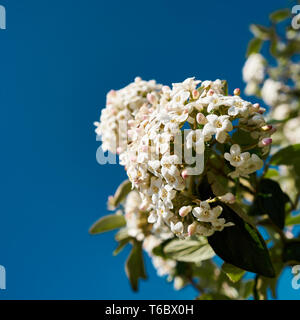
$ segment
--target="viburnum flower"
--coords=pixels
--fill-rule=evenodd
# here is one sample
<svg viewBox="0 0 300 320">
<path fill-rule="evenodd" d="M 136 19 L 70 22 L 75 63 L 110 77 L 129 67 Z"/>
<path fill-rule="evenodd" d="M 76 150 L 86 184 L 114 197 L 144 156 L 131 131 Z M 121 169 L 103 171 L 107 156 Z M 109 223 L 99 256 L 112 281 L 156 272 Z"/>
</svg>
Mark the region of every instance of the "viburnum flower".
<svg viewBox="0 0 300 320">
<path fill-rule="evenodd" d="M 263 167 L 263 161 L 260 157 L 269 151 L 273 129 L 267 125 L 262 114 L 264 110 L 257 104 L 253 104 L 244 100 L 237 94 L 233 96 L 227 95 L 225 82 L 220 80 L 200 82 L 191 77 L 180 83 L 175 83 L 170 87 L 157 85 L 153 82 L 142 82 L 144 91 L 141 98 L 139 92 L 135 91 L 136 99 L 131 95 L 127 95 L 126 101 L 139 99 L 143 99 L 143 104 L 134 108 L 135 112 L 121 114 L 121 118 L 128 119 L 130 137 L 126 141 L 126 149 L 122 149 L 120 156 L 120 162 L 125 168 L 133 189 L 139 191 L 143 204 L 143 208 L 147 209 L 147 223 L 152 225 L 151 232 L 156 232 L 166 227 L 179 238 L 186 238 L 192 235 L 201 236 L 208 236 L 233 225 L 222 217 L 223 208 L 221 204 L 231 204 L 236 201 L 234 195 L 229 192 L 222 197 L 217 197 L 213 199 L 200 199 L 194 193 L 195 185 L 212 170 L 216 170 L 211 161 L 221 161 L 226 167 L 226 174 L 223 170 L 223 176 L 230 178 L 246 177 Z M 241 131 L 252 139 L 251 145 L 241 145 L 235 142 Z M 141 79 L 133 87 L 140 86 Z M 241 93 L 238 89 L 234 93 Z"/>
<path fill-rule="evenodd" d="M 235 144 L 233 145 L 232 145 L 230 149 L 230 153 L 225 153 L 224 156 L 225 159 L 230 162 L 231 165 L 235 167 L 243 166 L 248 161 L 250 157 L 250 153 L 248 152 L 241 153 L 241 148 L 239 145 Z"/>
<path fill-rule="evenodd" d="M 228 135 L 227 132 L 229 132 L 233 130 L 233 128 L 232 124 L 229 119 L 229 116 L 226 115 L 222 116 L 218 116 L 214 114 L 213 114 L 206 116 L 208 123 L 204 125 L 203 132 L 204 137 L 205 135 L 206 140 L 210 140 L 212 136 L 212 135 L 216 134 L 216 140 L 221 143 L 224 143 Z"/>
</svg>

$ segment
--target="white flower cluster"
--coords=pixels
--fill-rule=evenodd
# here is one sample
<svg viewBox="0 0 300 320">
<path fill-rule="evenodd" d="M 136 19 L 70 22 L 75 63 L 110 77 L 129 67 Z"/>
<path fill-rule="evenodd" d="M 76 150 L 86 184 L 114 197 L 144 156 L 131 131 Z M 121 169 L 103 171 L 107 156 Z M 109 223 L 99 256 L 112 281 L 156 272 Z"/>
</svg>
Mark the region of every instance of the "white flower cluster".
<svg viewBox="0 0 300 320">
<path fill-rule="evenodd" d="M 282 124 L 274 137 L 275 141 L 281 144 L 294 143 L 292 144 L 300 143 L 300 135 L 298 131 L 300 120 L 299 87 L 300 89 L 300 64 L 289 60 L 285 61 L 284 59 L 275 67 L 271 67 L 260 53 L 256 53 L 249 56 L 243 68 L 243 78 L 246 83 L 245 93 L 248 95 L 253 95 L 260 96 L 263 100 L 265 104 L 271 107 L 269 118 L 282 122 Z"/>
<path fill-rule="evenodd" d="M 134 188 L 139 191 L 142 198 L 140 209 L 150 212 L 148 222 L 153 225 L 153 230 L 159 230 L 166 225 L 181 239 L 193 235 L 211 236 L 215 231 L 221 231 L 225 227 L 233 225 L 220 218 L 222 211 L 222 206 L 215 207 L 212 199 L 196 202 L 187 196 L 189 192 L 189 182 L 196 176 L 202 176 L 210 167 L 205 165 L 205 156 L 215 145 L 224 145 L 225 150 L 230 151 L 223 154 L 216 151 L 219 158 L 227 160 L 234 169 L 230 174 L 233 179 L 240 176 L 244 177 L 262 168 L 263 162 L 257 153 L 262 155 L 267 153 L 271 142 L 270 136 L 273 132 L 273 127 L 267 126 L 262 115 L 264 111 L 258 104 L 252 104 L 240 98 L 238 89 L 234 90 L 235 96 L 226 95 L 225 84 L 220 80 L 202 82 L 189 77 L 184 82 L 173 84 L 172 88 L 164 85 L 159 93 L 158 86 L 152 81 L 150 90 L 144 81 L 144 92 L 141 99 L 131 116 L 126 149 L 122 149 L 120 153 L 120 161 L 125 168 Z M 236 130 L 241 130 L 249 134 L 255 142 L 253 145 L 241 146 L 234 142 L 231 134 Z M 108 133 L 111 119 L 101 117 L 100 129 L 98 133 L 103 134 L 105 127 Z M 104 148 L 109 148 L 109 136 L 104 143 Z M 131 100 L 136 101 L 132 95 Z M 188 201 L 188 206 L 184 205 Z"/>
<path fill-rule="evenodd" d="M 128 136 L 127 133 L 128 126 L 130 122 L 135 116 L 139 109 L 143 107 L 150 108 L 152 103 L 158 98 L 158 93 L 162 87 L 153 80 L 145 81 L 138 77 L 136 77 L 134 82 L 119 90 L 111 90 L 107 95 L 106 107 L 101 112 L 100 122 L 95 122 L 96 129 L 95 131 L 102 139 L 102 147 L 103 151 L 109 151 L 113 153 L 120 153 L 126 149 Z M 146 96 L 151 93 L 151 102 Z"/>
</svg>

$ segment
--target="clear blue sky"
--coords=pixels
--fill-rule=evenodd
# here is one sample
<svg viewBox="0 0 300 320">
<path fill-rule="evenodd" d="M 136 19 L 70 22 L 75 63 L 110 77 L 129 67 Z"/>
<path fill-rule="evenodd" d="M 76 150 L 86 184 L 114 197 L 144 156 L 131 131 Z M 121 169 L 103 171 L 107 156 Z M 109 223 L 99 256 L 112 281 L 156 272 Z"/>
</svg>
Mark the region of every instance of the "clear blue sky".
<svg viewBox="0 0 300 320">
<path fill-rule="evenodd" d="M 7 31 L 0 30 L 1 49 L 0 54 L 1 149 L 0 234 L 0 264 L 5 266 L 7 271 L 7 291 L 0 291 L 0 299 L 191 299 L 196 295 L 192 287 L 176 293 L 162 278 L 157 277 L 148 258 L 147 267 L 150 280 L 142 283 L 138 294 L 131 292 L 123 267 L 128 250 L 116 257 L 111 256 L 115 245 L 112 233 L 94 237 L 88 235 L 88 228 L 99 217 L 106 214 L 106 198 L 125 177 L 122 167 L 115 166 L 101 166 L 96 163 L 95 156 L 99 143 L 95 140 L 93 121 L 97 120 L 105 101 L 106 92 L 112 88 L 118 89 L 131 81 L 138 75 L 146 79 L 154 78 L 165 84 L 181 81 L 193 75 L 200 79 L 227 79 L 231 89 L 244 86 L 240 76 L 247 44 L 251 37 L 248 27 L 251 22 L 266 23 L 268 13 L 277 8 L 291 6 L 290 2 L 283 0 L 263 1 L 259 0 L 245 1 L 163 1 L 43 0 L 0 0 L 0 4 L 7 8 Z M 291 289 L 291 273 L 287 270 L 279 285 L 279 298 L 300 298 L 300 291 Z"/>
</svg>

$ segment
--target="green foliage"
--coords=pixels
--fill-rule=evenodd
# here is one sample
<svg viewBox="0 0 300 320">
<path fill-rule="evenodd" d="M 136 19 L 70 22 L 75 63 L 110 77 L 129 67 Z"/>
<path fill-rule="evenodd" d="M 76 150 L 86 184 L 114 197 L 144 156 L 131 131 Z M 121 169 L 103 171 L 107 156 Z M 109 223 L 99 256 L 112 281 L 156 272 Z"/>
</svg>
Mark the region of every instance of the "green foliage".
<svg viewBox="0 0 300 320">
<path fill-rule="evenodd" d="M 140 278 L 143 279 L 147 279 L 147 277 L 144 265 L 142 246 L 142 243 L 134 240 L 132 249 L 128 258 L 126 262 L 125 269 L 128 278 L 130 282 L 131 286 L 134 291 L 138 291 L 138 282 Z"/>
<path fill-rule="evenodd" d="M 261 49 L 263 42 L 261 39 L 257 38 L 253 38 L 249 43 L 247 50 L 246 57 L 249 57 L 251 54 L 258 53 Z"/>
<path fill-rule="evenodd" d="M 298 168 L 297 169 L 296 171 L 300 172 L 300 144 L 294 144 L 280 150 L 271 157 L 270 163 L 274 165 L 293 165 Z"/>
<path fill-rule="evenodd" d="M 280 185 L 276 181 L 269 179 L 262 179 L 258 187 L 257 191 L 257 195 L 251 210 L 252 215 L 262 215 L 267 214 L 273 223 L 279 227 L 280 229 L 284 229 L 285 217 L 285 205 L 289 200 L 288 196 L 281 190 Z"/>
<path fill-rule="evenodd" d="M 300 240 L 290 240 L 285 243 L 283 253 L 283 257 L 282 257 L 284 262 L 291 262 L 300 263 Z"/>
<path fill-rule="evenodd" d="M 222 266 L 222 271 L 225 272 L 225 273 L 232 282 L 236 282 L 240 280 L 244 275 L 246 272 L 246 271 L 239 268 L 235 266 L 228 263 L 224 263 Z"/>
<path fill-rule="evenodd" d="M 174 259 L 178 261 L 198 263 L 205 260 L 212 258 L 215 254 L 211 247 L 205 238 L 194 240 L 189 239 L 185 240 L 175 239 L 166 244 L 163 249 L 166 258 Z"/>
<path fill-rule="evenodd" d="M 300 214 L 299 214 L 295 216 L 292 216 L 291 214 L 289 215 L 288 215 L 285 221 L 285 225 L 287 226 L 300 225 Z"/>
<path fill-rule="evenodd" d="M 269 17 L 272 22 L 274 23 L 278 23 L 288 18 L 291 14 L 290 9 L 281 9 L 276 11 L 272 13 L 271 13 Z"/>
<path fill-rule="evenodd" d="M 109 231 L 123 227 L 127 224 L 123 215 L 115 214 L 111 214 L 113 215 L 108 215 L 101 218 L 96 222 L 94 224 L 90 229 L 89 231 L 92 235 L 97 234 Z"/>
<path fill-rule="evenodd" d="M 237 129 L 233 135 L 232 138 L 234 142 L 238 144 L 243 148 L 243 146 L 247 146 L 255 144 L 258 141 L 251 137 L 250 132 L 244 130 L 238 129 Z"/>
<path fill-rule="evenodd" d="M 110 200 L 110 205 L 115 208 L 119 206 L 119 205 L 126 197 L 131 190 L 132 186 L 131 182 L 128 180 L 127 180 L 120 184 L 114 195 Z"/>
<path fill-rule="evenodd" d="M 262 40 L 266 40 L 270 39 L 271 35 L 271 29 L 264 26 L 255 24 L 251 24 L 250 27 L 251 32 L 252 32 L 255 37 Z"/>
<path fill-rule="evenodd" d="M 275 275 L 268 251 L 262 237 L 257 230 L 257 229 L 246 222 L 241 218 L 230 208 L 220 202 L 223 208 L 222 216 L 227 221 L 233 222 L 234 226 L 225 229 L 221 232 L 217 232 L 208 238 L 208 241 L 217 255 L 223 259 L 224 261 L 242 269 L 269 277 L 274 277 Z"/>
</svg>

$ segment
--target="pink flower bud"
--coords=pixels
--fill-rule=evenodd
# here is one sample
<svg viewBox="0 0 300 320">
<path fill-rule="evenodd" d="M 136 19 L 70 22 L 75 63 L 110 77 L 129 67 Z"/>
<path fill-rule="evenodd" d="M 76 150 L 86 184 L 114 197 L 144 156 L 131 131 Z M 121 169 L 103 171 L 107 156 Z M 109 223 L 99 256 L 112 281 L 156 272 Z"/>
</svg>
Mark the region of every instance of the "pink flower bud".
<svg viewBox="0 0 300 320">
<path fill-rule="evenodd" d="M 207 122 L 207 120 L 205 116 L 203 115 L 205 114 L 199 113 L 198 113 L 196 117 L 196 119 L 197 123 L 202 124 L 206 124 Z"/>
<path fill-rule="evenodd" d="M 214 92 L 211 88 L 208 92 L 208 95 L 212 96 L 214 93 Z"/>
<path fill-rule="evenodd" d="M 193 223 L 192 224 L 188 226 L 187 231 L 188 231 L 188 235 L 191 236 L 195 233 L 196 229 L 196 224 L 195 222 Z"/>
<path fill-rule="evenodd" d="M 260 108 L 260 104 L 259 103 L 255 103 L 254 105 L 253 103 L 253 107 L 258 110 Z"/>
<path fill-rule="evenodd" d="M 198 99 L 200 95 L 199 91 L 195 89 L 194 91 L 193 89 L 192 95 L 193 99 Z"/>
<path fill-rule="evenodd" d="M 267 110 L 264 108 L 260 107 L 258 111 L 258 113 L 262 114 Z"/>
<path fill-rule="evenodd" d="M 265 138 L 261 140 L 258 145 L 260 147 L 264 147 L 270 145 L 272 142 L 272 138 Z"/>
<path fill-rule="evenodd" d="M 272 129 L 272 125 L 264 125 L 264 126 L 260 128 L 264 131 L 270 131 Z"/>
<path fill-rule="evenodd" d="M 191 212 L 192 208 L 191 206 L 184 206 L 180 208 L 179 213 L 180 216 L 183 217 L 187 216 L 190 212 Z"/>
<path fill-rule="evenodd" d="M 156 98 L 153 94 L 149 93 L 147 95 L 147 100 L 152 104 L 154 104 L 156 102 Z"/>
<path fill-rule="evenodd" d="M 239 88 L 234 89 L 234 93 L 233 91 L 234 95 L 235 95 L 239 96 L 241 92 Z"/>
<path fill-rule="evenodd" d="M 122 152 L 122 148 L 121 147 L 117 147 L 116 151 L 118 155 L 119 154 Z"/>
<path fill-rule="evenodd" d="M 181 173 L 182 178 L 185 179 L 188 177 L 188 173 L 186 169 L 184 169 Z"/>
</svg>

